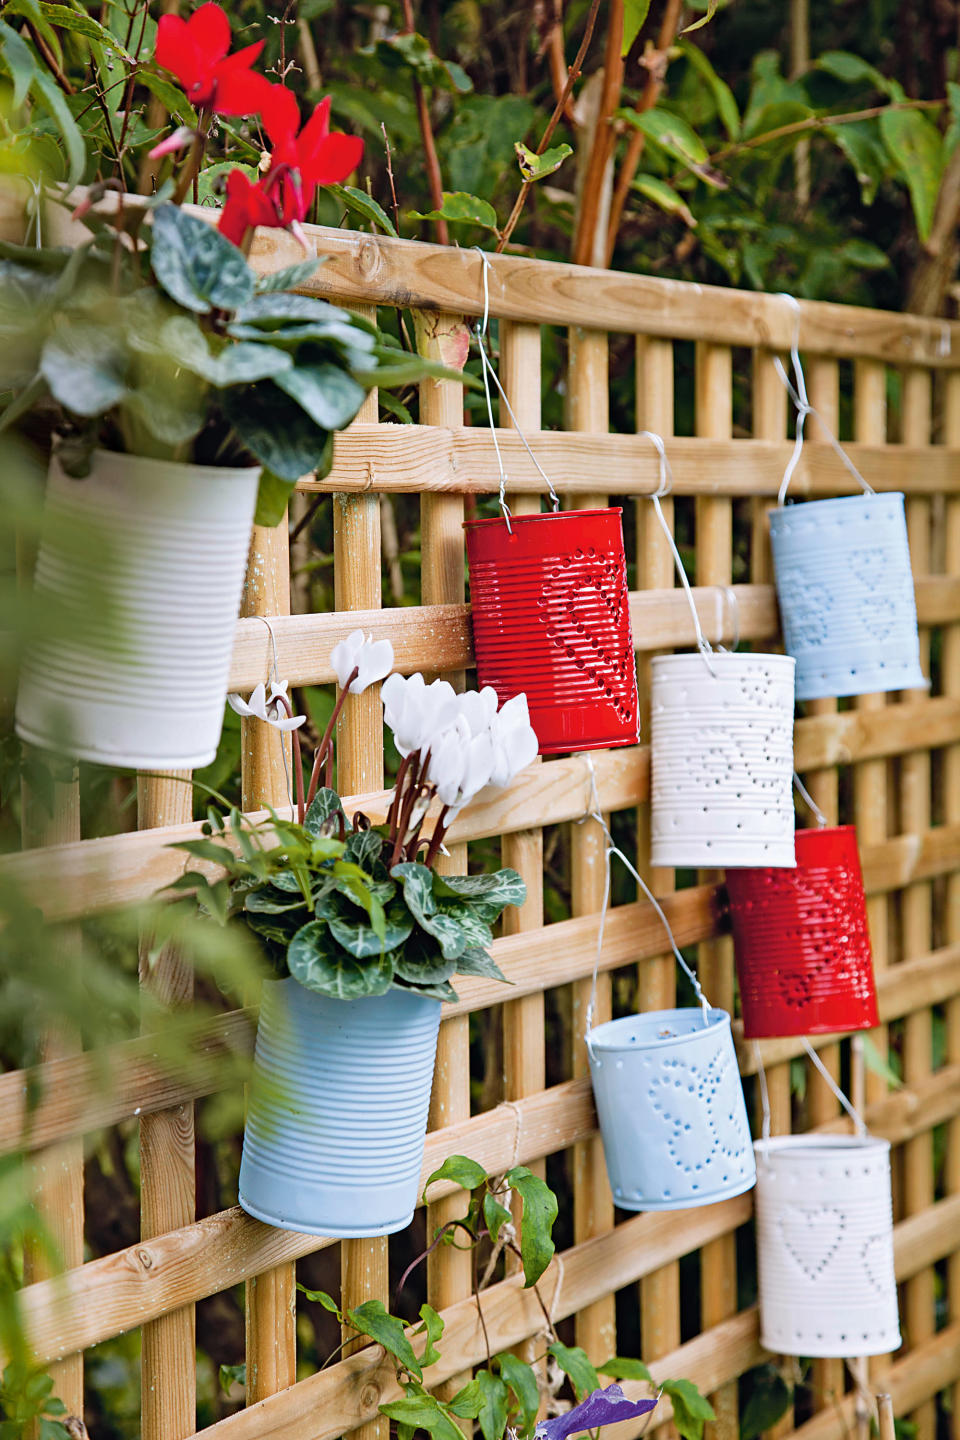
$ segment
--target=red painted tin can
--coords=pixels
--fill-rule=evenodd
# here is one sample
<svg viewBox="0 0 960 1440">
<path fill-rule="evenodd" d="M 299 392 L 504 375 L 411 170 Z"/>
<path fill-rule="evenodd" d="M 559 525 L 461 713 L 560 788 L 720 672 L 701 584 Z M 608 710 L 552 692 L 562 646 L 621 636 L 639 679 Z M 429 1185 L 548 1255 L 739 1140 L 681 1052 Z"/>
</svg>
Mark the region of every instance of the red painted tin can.
<svg viewBox="0 0 960 1440">
<path fill-rule="evenodd" d="M 803 830 L 796 833 L 796 869 L 750 868 L 728 871 L 726 877 L 730 906 L 745 1037 L 754 1038 L 841 1032 L 873 1028 L 879 1021 L 861 870 L 854 826 Z"/>
<path fill-rule="evenodd" d="M 509 530 L 504 518 L 466 522 L 474 644 L 479 684 L 495 688 L 501 704 L 523 691 L 527 697 L 531 724 L 544 754 L 635 744 L 639 738 L 639 709 L 620 507 L 511 517 Z"/>
</svg>

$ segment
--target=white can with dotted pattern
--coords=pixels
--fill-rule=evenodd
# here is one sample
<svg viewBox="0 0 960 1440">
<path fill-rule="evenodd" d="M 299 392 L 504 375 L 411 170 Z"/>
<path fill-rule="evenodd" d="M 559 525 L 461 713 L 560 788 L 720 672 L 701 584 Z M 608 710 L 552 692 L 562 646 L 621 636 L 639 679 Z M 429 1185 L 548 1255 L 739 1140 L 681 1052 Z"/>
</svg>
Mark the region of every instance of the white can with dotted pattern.
<svg viewBox="0 0 960 1440">
<path fill-rule="evenodd" d="M 775 1354 L 840 1358 L 887 1354 L 901 1345 L 894 1266 L 889 1142 L 871 1136 L 805 1135 L 774 1138 L 756 1143 L 757 1176 L 756 1205 L 761 1343 Z"/>
<path fill-rule="evenodd" d="M 655 657 L 651 666 L 651 863 L 658 866 L 791 867 L 795 866 L 793 787 L 794 658 L 780 655 L 714 652 Z"/>
</svg>

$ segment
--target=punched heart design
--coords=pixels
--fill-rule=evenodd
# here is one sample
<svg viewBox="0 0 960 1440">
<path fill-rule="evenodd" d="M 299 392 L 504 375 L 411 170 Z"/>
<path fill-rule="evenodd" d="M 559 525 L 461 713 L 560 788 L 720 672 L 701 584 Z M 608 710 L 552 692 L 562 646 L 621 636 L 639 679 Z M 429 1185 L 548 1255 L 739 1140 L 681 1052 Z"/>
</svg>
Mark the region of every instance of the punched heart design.
<svg viewBox="0 0 960 1440">
<path fill-rule="evenodd" d="M 843 1212 L 831 1206 L 804 1207 L 786 1204 L 779 1220 L 779 1225 L 783 1246 L 793 1262 L 812 1283 L 816 1283 L 839 1250 L 843 1240 L 846 1221 Z"/>
<path fill-rule="evenodd" d="M 789 633 L 789 653 L 822 644 L 827 640 L 829 611 L 832 607 L 831 595 L 821 587 L 811 585 L 809 577 L 799 570 L 784 569 L 777 572 L 777 586 L 785 627 Z"/>
<path fill-rule="evenodd" d="M 871 1286 L 881 1295 L 887 1298 L 894 1292 L 896 1284 L 893 1263 L 891 1240 L 889 1235 L 876 1235 L 869 1238 L 862 1247 L 861 1257 L 864 1271 Z"/>
<path fill-rule="evenodd" d="M 649 1097 L 653 1110 L 661 1119 L 667 1132 L 667 1151 L 674 1164 L 687 1175 L 701 1174 L 711 1165 L 725 1162 L 737 1169 L 742 1169 L 750 1143 L 742 1122 L 742 1109 L 738 1076 L 730 1054 L 720 1048 L 706 1065 L 697 1065 L 678 1059 L 664 1059 L 660 1073 L 650 1082 Z"/>
<path fill-rule="evenodd" d="M 635 716 L 637 703 L 633 672 L 634 662 L 630 634 L 626 572 L 618 556 L 601 552 L 580 552 L 555 559 L 543 579 L 539 613 L 550 641 L 596 688 L 599 697 L 615 707 L 621 719 L 628 720 Z"/>
</svg>

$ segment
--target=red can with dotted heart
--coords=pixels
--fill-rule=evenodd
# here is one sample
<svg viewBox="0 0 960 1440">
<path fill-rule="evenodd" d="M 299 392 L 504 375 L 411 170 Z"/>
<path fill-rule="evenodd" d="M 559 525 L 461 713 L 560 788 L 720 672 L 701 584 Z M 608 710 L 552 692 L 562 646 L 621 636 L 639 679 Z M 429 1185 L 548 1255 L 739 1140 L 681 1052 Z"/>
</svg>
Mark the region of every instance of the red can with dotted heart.
<svg viewBox="0 0 960 1440">
<path fill-rule="evenodd" d="M 495 518 L 466 523 L 473 633 L 478 682 L 495 690 L 502 704 L 522 691 L 527 697 L 531 724 L 538 737 L 541 755 L 634 744 L 639 740 L 639 707 L 620 507 Z"/>
<path fill-rule="evenodd" d="M 876 993 L 860 863 L 853 825 L 796 832 L 796 869 L 746 868 L 726 872 L 745 1037 L 749 1039 L 870 1029 L 879 1023 Z"/>
</svg>

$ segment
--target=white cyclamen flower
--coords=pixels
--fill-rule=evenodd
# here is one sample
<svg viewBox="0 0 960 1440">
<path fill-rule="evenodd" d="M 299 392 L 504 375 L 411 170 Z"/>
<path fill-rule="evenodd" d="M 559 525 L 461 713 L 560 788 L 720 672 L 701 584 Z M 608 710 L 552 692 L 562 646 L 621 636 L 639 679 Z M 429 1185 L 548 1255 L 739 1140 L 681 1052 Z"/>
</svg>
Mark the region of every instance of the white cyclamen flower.
<svg viewBox="0 0 960 1440">
<path fill-rule="evenodd" d="M 456 718 L 458 697 L 449 682 L 438 680 L 427 686 L 420 672 L 406 678 L 394 672 L 386 681 L 381 692 L 386 723 L 393 733 L 397 748 L 402 757 L 420 750 L 427 751 Z"/>
<path fill-rule="evenodd" d="M 331 660 L 340 688 L 344 688 L 354 671 L 359 672 L 349 685 L 350 694 L 361 694 L 371 684 L 382 679 L 390 673 L 394 662 L 393 646 L 389 640 L 374 641 L 372 635 L 365 636 L 363 631 L 358 629 L 336 645 L 331 653 Z"/>
<path fill-rule="evenodd" d="M 492 741 L 488 732 L 470 736 L 469 723 L 463 715 L 459 715 L 453 725 L 432 743 L 426 778 L 435 786 L 438 798 L 450 813 L 449 819 L 473 799 L 476 794 L 489 783 L 494 758 Z"/>
<path fill-rule="evenodd" d="M 490 731 L 493 750 L 493 761 L 489 783 L 499 788 L 504 788 L 510 784 L 517 773 L 532 762 L 539 750 L 539 741 L 529 722 L 529 715 L 526 695 L 521 692 L 506 703 L 493 718 Z"/>
<path fill-rule="evenodd" d="M 268 696 L 264 682 L 257 685 L 251 694 L 249 701 L 245 702 L 238 693 L 228 694 L 227 699 L 232 709 L 241 716 L 247 718 L 257 718 L 283 732 L 295 730 L 306 722 L 306 716 L 289 716 L 285 707 L 280 698 L 287 699 L 288 682 L 273 682 Z"/>
<path fill-rule="evenodd" d="M 478 735 L 489 731 L 497 711 L 498 701 L 496 691 L 488 685 L 479 691 L 467 691 L 458 695 L 458 711 L 467 720 L 472 735 Z"/>
</svg>

